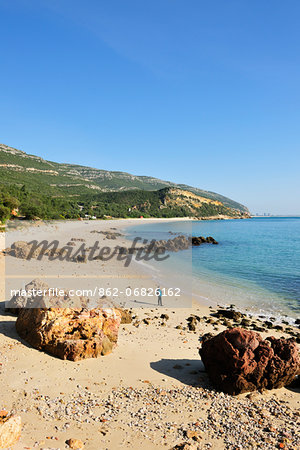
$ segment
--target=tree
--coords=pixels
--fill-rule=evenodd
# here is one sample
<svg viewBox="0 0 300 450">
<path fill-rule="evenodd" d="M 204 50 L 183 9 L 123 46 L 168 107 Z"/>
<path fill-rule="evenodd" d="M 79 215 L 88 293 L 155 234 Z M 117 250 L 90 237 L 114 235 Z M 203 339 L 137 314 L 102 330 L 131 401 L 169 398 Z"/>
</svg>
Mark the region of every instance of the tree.
<svg viewBox="0 0 300 450">
<path fill-rule="evenodd" d="M 8 196 L 10 197 L 5 197 L 3 200 L 3 205 L 11 210 L 18 208 L 20 205 L 20 201 L 14 197 Z"/>
<path fill-rule="evenodd" d="M 31 205 L 25 204 L 21 206 L 21 212 L 25 217 L 28 220 L 32 220 L 36 218 L 36 217 L 40 217 L 40 211 L 38 207 L 34 205 Z"/>
<path fill-rule="evenodd" d="M 0 222 L 4 222 L 8 219 L 10 218 L 11 212 L 9 208 L 5 207 L 5 206 L 0 204 Z"/>
</svg>

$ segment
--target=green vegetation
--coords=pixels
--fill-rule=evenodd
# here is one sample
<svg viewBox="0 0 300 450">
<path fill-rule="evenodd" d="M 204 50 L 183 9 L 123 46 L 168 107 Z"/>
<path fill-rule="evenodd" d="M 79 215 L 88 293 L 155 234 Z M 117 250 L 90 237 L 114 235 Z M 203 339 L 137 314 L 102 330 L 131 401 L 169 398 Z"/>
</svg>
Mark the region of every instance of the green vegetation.
<svg viewBox="0 0 300 450">
<path fill-rule="evenodd" d="M 183 185 L 179 185 L 150 177 L 142 176 L 138 177 L 122 172 L 112 172 L 81 166 L 51 162 L 43 159 L 0 144 L 0 222 L 4 222 L 12 216 L 16 215 L 28 219 L 74 219 L 86 216 L 100 218 L 108 216 L 117 217 L 160 217 L 213 216 L 221 214 L 235 216 L 247 211 L 245 207 L 220 195 Z M 203 201 L 203 197 L 212 201 Z M 214 204 L 215 200 L 223 202 Z"/>
<path fill-rule="evenodd" d="M 156 191 L 145 191 L 137 190 L 118 192 L 101 193 L 93 195 L 83 196 L 79 204 L 83 207 L 82 211 L 84 214 L 93 215 L 97 217 L 103 217 L 107 215 L 115 217 L 161 217 L 163 218 L 197 216 L 205 217 L 222 214 L 227 215 L 236 215 L 236 213 L 223 205 L 219 205 L 203 203 L 196 211 L 192 208 L 187 197 L 170 193 L 170 188 L 166 188 Z"/>
<path fill-rule="evenodd" d="M 204 217 L 221 214 L 232 215 L 236 215 L 236 213 L 223 205 L 219 205 L 203 203 L 196 211 L 190 205 L 187 197 L 170 193 L 170 188 L 154 191 L 146 191 L 136 190 L 120 192 L 112 192 L 93 194 L 84 194 L 75 199 L 66 197 L 60 198 L 45 195 L 34 191 L 30 191 L 28 187 L 24 186 L 20 188 L 16 186 L 0 184 L 0 220 L 4 222 L 11 217 L 13 211 L 17 211 L 17 215 L 29 219 L 74 219 L 87 216 L 99 218 L 105 218 L 109 216 L 120 218 L 125 217 L 135 218 L 140 216 L 147 217 L 161 217 L 165 218 L 172 217 L 200 216 Z"/>
<path fill-rule="evenodd" d="M 67 199 L 55 198 L 30 191 L 24 186 L 20 188 L 16 186 L 0 184 L 0 221 L 4 222 L 8 219 L 13 216 L 13 212 L 18 215 L 30 220 L 35 218 L 48 219 L 64 219 L 79 218 L 79 208 L 77 203 Z"/>
<path fill-rule="evenodd" d="M 1 204 L 0 205 L 0 223 L 5 221 L 10 218 L 11 211 L 10 210 L 10 209 Z"/>
<path fill-rule="evenodd" d="M 154 191 L 172 187 L 189 191 L 199 196 L 213 200 L 219 200 L 226 207 L 232 208 L 244 212 L 248 212 L 246 207 L 222 195 L 185 185 L 181 185 L 147 176 L 136 176 L 123 172 L 102 170 L 83 166 L 68 164 L 61 164 L 54 162 L 44 160 L 39 157 L 27 154 L 19 150 L 0 144 L 0 183 L 17 186 L 20 188 L 24 185 L 33 192 L 47 196 L 78 199 L 82 196 L 89 195 L 93 196 L 98 193 L 103 192 L 121 192 L 134 190 L 149 191 Z"/>
</svg>

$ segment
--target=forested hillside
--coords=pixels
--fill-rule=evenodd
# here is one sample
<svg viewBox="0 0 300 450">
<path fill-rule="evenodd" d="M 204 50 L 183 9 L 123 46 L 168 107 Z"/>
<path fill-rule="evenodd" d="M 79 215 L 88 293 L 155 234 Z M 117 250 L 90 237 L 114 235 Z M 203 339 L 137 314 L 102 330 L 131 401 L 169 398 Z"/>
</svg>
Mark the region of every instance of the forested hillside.
<svg viewBox="0 0 300 450">
<path fill-rule="evenodd" d="M 220 202 L 205 199 L 190 192 L 169 188 L 156 191 L 144 191 L 138 190 L 119 192 L 98 193 L 93 195 L 89 194 L 83 194 L 75 198 L 53 197 L 28 190 L 26 186 L 19 187 L 0 184 L 0 220 L 4 221 L 14 216 L 30 219 L 60 219 L 91 218 L 105 218 L 109 216 L 119 218 L 134 217 L 203 217 L 225 215 L 232 217 L 241 217 L 244 213 L 227 208 Z"/>
<path fill-rule="evenodd" d="M 233 200 L 216 193 L 206 191 L 190 186 L 182 184 L 178 184 L 148 176 L 138 176 L 123 172 L 110 171 L 83 166 L 68 164 L 63 164 L 44 160 L 40 157 L 26 153 L 0 143 L 0 183 L 7 185 L 13 185 L 21 188 L 24 184 L 31 192 L 37 192 L 54 197 L 64 197 L 66 198 L 77 197 L 83 194 L 93 194 L 99 192 L 119 192 L 138 189 L 146 191 L 154 191 L 169 187 L 179 188 L 193 193 L 204 198 L 222 202 L 224 206 L 246 212 L 248 211 L 246 207 Z"/>
</svg>

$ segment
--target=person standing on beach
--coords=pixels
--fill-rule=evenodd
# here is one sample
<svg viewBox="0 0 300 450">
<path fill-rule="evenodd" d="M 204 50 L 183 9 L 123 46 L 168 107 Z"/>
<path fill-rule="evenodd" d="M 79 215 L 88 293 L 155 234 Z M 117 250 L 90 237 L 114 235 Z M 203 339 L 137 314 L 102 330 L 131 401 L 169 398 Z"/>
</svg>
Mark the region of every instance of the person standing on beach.
<svg viewBox="0 0 300 450">
<path fill-rule="evenodd" d="M 160 288 L 160 287 L 157 288 L 158 302 L 158 306 L 163 306 L 162 303 L 162 292 Z"/>
</svg>

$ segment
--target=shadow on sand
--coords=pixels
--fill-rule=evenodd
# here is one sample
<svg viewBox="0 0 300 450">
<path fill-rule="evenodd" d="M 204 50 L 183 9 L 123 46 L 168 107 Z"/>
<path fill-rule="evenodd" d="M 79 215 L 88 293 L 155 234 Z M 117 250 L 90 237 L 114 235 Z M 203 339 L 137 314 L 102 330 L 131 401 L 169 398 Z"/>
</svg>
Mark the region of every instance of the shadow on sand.
<svg viewBox="0 0 300 450">
<path fill-rule="evenodd" d="M 162 359 L 158 361 L 150 363 L 150 367 L 154 370 L 165 375 L 173 378 L 179 381 L 184 384 L 191 386 L 197 386 L 205 388 L 210 388 L 212 387 L 210 383 L 202 361 L 200 360 L 184 359 Z"/>
<path fill-rule="evenodd" d="M 34 348 L 30 345 L 24 340 L 20 338 L 16 330 L 15 324 L 15 320 L 0 320 L 0 334 L 1 334 L 12 339 L 17 341 L 21 343 L 25 346 L 29 348 Z M 5 311 L 5 302 L 0 302 L 0 314 L 3 316 L 13 317 L 17 319 L 16 315 L 9 312 Z"/>
<path fill-rule="evenodd" d="M 300 393 L 300 375 L 298 375 L 290 385 L 286 386 L 286 390 L 287 389 L 292 392 L 298 394 Z"/>
</svg>

